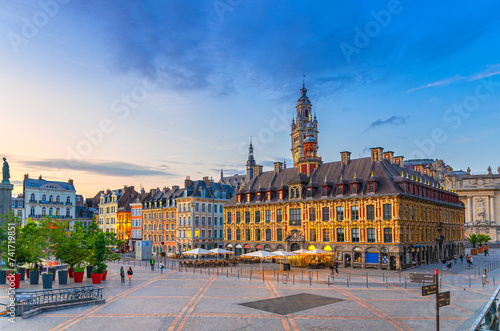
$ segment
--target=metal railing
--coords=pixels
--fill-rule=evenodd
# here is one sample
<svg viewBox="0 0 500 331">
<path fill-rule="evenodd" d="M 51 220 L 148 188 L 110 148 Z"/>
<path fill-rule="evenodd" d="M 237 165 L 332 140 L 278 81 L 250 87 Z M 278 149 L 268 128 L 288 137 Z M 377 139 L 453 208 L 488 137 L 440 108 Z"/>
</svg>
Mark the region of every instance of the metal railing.
<svg viewBox="0 0 500 331">
<path fill-rule="evenodd" d="M 34 309 L 49 306 L 57 306 L 63 304 L 78 302 L 90 301 L 94 300 L 98 301 L 102 300 L 102 287 L 90 285 L 90 286 L 75 287 L 71 288 L 46 290 L 26 291 L 16 291 L 16 304 L 22 307 L 21 311 L 25 312 Z"/>
<path fill-rule="evenodd" d="M 499 285 L 487 303 L 482 310 L 480 310 L 465 322 L 458 330 L 464 331 L 489 330 L 500 330 L 500 306 L 498 303 L 500 292 L 500 287 Z"/>
</svg>

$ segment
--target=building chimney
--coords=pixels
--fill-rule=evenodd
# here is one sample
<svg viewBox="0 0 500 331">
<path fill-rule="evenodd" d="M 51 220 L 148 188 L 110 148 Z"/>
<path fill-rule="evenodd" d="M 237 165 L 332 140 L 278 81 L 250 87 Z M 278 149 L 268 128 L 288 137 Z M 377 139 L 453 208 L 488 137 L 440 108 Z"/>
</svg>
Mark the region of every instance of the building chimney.
<svg viewBox="0 0 500 331">
<path fill-rule="evenodd" d="M 40 175 L 39 178 L 39 180 L 42 180 L 42 175 Z"/>
<path fill-rule="evenodd" d="M 342 165 L 346 165 L 348 164 L 350 160 L 351 152 L 348 151 L 344 151 L 340 153 L 341 155 L 341 163 Z"/>
<path fill-rule="evenodd" d="M 423 173 L 423 166 L 420 164 L 414 166 L 414 170 L 420 173 Z"/>
<path fill-rule="evenodd" d="M 253 177 L 257 177 L 259 175 L 263 172 L 263 166 L 259 165 L 255 165 L 253 169 L 254 171 Z"/>
<path fill-rule="evenodd" d="M 402 167 L 404 164 L 404 156 L 398 156 L 394 157 L 394 162 Z"/>
<path fill-rule="evenodd" d="M 281 162 L 274 162 L 274 170 L 275 174 L 281 173 L 280 172 L 282 169 L 283 171 L 283 163 Z"/>
<path fill-rule="evenodd" d="M 206 177 L 203 177 L 203 181 L 204 181 L 207 187 L 210 187 L 210 180 L 208 176 L 204 176 Z"/>
<path fill-rule="evenodd" d="M 383 155 L 384 159 L 387 159 L 392 165 L 394 162 L 394 152 L 392 151 L 386 151 L 388 152 L 384 152 Z"/>
<path fill-rule="evenodd" d="M 434 178 L 436 174 L 436 173 L 435 169 L 430 169 L 430 175 Z"/>
<path fill-rule="evenodd" d="M 173 185 L 172 188 L 173 193 L 174 192 L 180 188 L 178 185 Z"/>
<path fill-rule="evenodd" d="M 382 161 L 383 155 L 383 148 L 381 147 L 373 147 L 375 148 L 370 148 L 371 150 L 371 161 L 374 162 Z"/>
<path fill-rule="evenodd" d="M 29 179 L 29 173 L 28 173 L 24 175 L 24 180 Z"/>
<path fill-rule="evenodd" d="M 185 183 L 185 188 L 189 187 L 192 183 L 191 178 L 190 180 L 190 176 L 186 176 Z"/>
<path fill-rule="evenodd" d="M 70 185 L 73 185 L 73 180 L 71 179 L 69 179 L 68 182 Z"/>
<path fill-rule="evenodd" d="M 429 175 L 429 167 L 424 167 L 423 169 L 423 173 L 427 175 Z"/>
</svg>

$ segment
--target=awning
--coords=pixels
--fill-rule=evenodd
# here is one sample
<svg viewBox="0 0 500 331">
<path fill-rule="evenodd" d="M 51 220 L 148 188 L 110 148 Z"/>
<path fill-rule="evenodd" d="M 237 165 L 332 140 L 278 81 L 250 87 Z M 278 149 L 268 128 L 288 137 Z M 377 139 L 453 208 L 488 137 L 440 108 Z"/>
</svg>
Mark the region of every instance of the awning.
<svg viewBox="0 0 500 331">
<path fill-rule="evenodd" d="M 233 245 L 231 244 L 229 244 L 225 247 L 229 248 L 233 248 Z"/>
<path fill-rule="evenodd" d="M 238 244 L 234 247 L 237 248 L 242 248 L 241 244 Z"/>
<path fill-rule="evenodd" d="M 259 243 L 256 247 L 256 249 L 262 249 L 262 247 Z"/>
<path fill-rule="evenodd" d="M 250 245 L 249 244 L 245 244 L 244 247 L 245 249 L 249 249 L 250 247 Z"/>
</svg>

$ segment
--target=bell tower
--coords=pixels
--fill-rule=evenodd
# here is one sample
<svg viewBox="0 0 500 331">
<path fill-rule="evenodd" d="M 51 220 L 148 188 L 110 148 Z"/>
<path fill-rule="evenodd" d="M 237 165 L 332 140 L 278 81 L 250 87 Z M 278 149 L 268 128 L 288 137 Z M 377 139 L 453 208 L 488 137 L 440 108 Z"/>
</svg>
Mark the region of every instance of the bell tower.
<svg viewBox="0 0 500 331">
<path fill-rule="evenodd" d="M 306 129 L 306 134 L 302 144 L 303 144 L 303 153 L 297 161 L 297 165 L 300 173 L 306 174 L 308 177 L 322 162 L 322 158 L 317 156 L 317 142 L 314 136 L 314 127 L 312 122 L 308 122 Z"/>
<path fill-rule="evenodd" d="M 296 111 L 296 119 L 292 119 L 291 130 L 291 150 L 294 163 L 294 167 L 296 167 L 299 159 L 304 155 L 304 147 L 303 143 L 306 136 L 306 131 L 308 124 L 312 124 L 312 136 L 317 144 L 318 135 L 316 114 L 312 118 L 312 106 L 310 101 L 307 96 L 307 90 L 305 87 L 305 83 L 303 80 L 303 86 L 300 91 L 301 95 L 297 102 Z"/>
</svg>

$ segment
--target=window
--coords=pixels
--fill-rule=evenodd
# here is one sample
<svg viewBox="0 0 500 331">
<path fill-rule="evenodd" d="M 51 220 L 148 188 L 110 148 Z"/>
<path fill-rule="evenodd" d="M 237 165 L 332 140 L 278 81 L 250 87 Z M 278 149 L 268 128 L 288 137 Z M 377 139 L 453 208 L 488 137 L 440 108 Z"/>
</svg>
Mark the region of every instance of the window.
<svg viewBox="0 0 500 331">
<path fill-rule="evenodd" d="M 316 212 L 315 208 L 310 208 L 309 211 L 309 221 L 316 221 Z"/>
<path fill-rule="evenodd" d="M 352 231 L 352 242 L 358 242 L 360 241 L 359 236 L 359 228 L 353 228 Z"/>
<path fill-rule="evenodd" d="M 30 216 L 34 216 L 35 214 L 35 207 L 33 206 L 31 206 L 30 211 Z"/>
<path fill-rule="evenodd" d="M 219 233 L 221 239 L 223 239 L 223 230 L 220 230 Z M 228 240 L 230 240 L 229 238 Z"/>
<path fill-rule="evenodd" d="M 51 194 L 49 197 L 49 202 L 53 203 L 51 202 L 53 202 L 53 197 Z"/>
<path fill-rule="evenodd" d="M 283 210 L 279 209 L 276 212 L 276 221 L 278 222 L 282 222 L 282 211 Z"/>
<path fill-rule="evenodd" d="M 46 196 L 44 193 L 42 196 L 42 201 L 46 202 Z"/>
<path fill-rule="evenodd" d="M 202 203 L 201 206 L 201 212 L 206 212 L 206 205 Z"/>
<path fill-rule="evenodd" d="M 67 197 L 66 202 L 66 204 L 70 204 L 71 203 L 70 198 L 71 197 Z"/>
<path fill-rule="evenodd" d="M 326 196 L 328 192 L 328 190 L 326 186 L 323 186 L 322 189 L 321 193 L 322 191 L 322 196 Z"/>
<path fill-rule="evenodd" d="M 218 225 L 218 221 L 217 217 L 214 217 L 214 226 L 217 226 Z"/>
<path fill-rule="evenodd" d="M 236 212 L 236 222 L 237 224 L 241 223 L 241 212 L 237 211 L 239 212 Z"/>
<path fill-rule="evenodd" d="M 227 240 L 232 240 L 231 231 L 231 229 L 227 229 Z"/>
<path fill-rule="evenodd" d="M 337 188 L 337 195 L 343 195 L 343 185 L 338 185 Z"/>
<path fill-rule="evenodd" d="M 266 241 L 271 241 L 272 237 L 271 236 L 271 229 L 266 229 L 265 231 L 266 237 Z"/>
<path fill-rule="evenodd" d="M 52 215 L 53 213 L 53 208 L 51 208 L 53 207 L 49 208 L 49 215 Z"/>
<path fill-rule="evenodd" d="M 308 198 L 312 197 L 312 188 L 308 188 L 307 191 L 307 197 L 310 197 Z"/>
<path fill-rule="evenodd" d="M 343 221 L 344 219 L 344 208 L 340 206 L 339 205 L 336 209 L 336 217 L 337 221 Z"/>
<path fill-rule="evenodd" d="M 344 234 L 344 229 L 342 228 L 337 228 L 337 240 L 335 241 L 339 242 L 343 242 L 345 241 Z"/>
<path fill-rule="evenodd" d="M 260 201 L 261 199 L 261 193 L 260 192 L 256 194 L 256 201 Z"/>
<path fill-rule="evenodd" d="M 210 230 L 208 230 L 208 237 L 209 239 L 212 238 L 212 231 Z"/>
<path fill-rule="evenodd" d="M 199 224 L 199 216 L 195 216 L 195 226 L 198 226 Z"/>
<path fill-rule="evenodd" d="M 359 206 L 355 205 L 356 206 L 351 206 L 351 220 L 353 220 L 354 221 L 359 219 Z"/>
<path fill-rule="evenodd" d="M 350 194 L 357 194 L 357 184 L 351 184 L 351 187 Z"/>
<path fill-rule="evenodd" d="M 282 229 L 280 228 L 278 229 L 277 230 L 277 241 L 283 241 Z"/>
<path fill-rule="evenodd" d="M 316 229 L 310 229 L 310 241 L 317 241 L 316 238 Z"/>
<path fill-rule="evenodd" d="M 368 193 L 374 193 L 375 191 L 375 183 L 373 182 L 369 182 L 368 185 Z"/>
<path fill-rule="evenodd" d="M 271 212 L 270 210 L 266 210 L 265 213 L 265 221 L 266 223 L 270 223 L 271 221 Z"/>
<path fill-rule="evenodd" d="M 255 223 L 260 223 L 260 211 L 255 211 Z"/>
<path fill-rule="evenodd" d="M 256 229 L 255 236 L 256 238 L 255 239 L 256 241 L 260 241 L 261 239 L 261 231 L 260 229 Z"/>
<path fill-rule="evenodd" d="M 392 243 L 392 228 L 384 228 L 384 243 Z"/>
<path fill-rule="evenodd" d="M 375 218 L 375 216 L 374 205 L 367 205 L 366 208 L 367 216 L 367 220 L 374 220 Z"/>
<path fill-rule="evenodd" d="M 30 202 L 35 202 L 35 195 L 33 194 L 31 194 Z"/>
<path fill-rule="evenodd" d="M 373 228 L 368 228 L 367 231 L 367 242 L 370 243 L 375 243 L 375 229 Z"/>
<path fill-rule="evenodd" d="M 329 221 L 329 207 L 323 207 L 322 210 L 322 220 L 325 221 Z"/>
<path fill-rule="evenodd" d="M 245 213 L 245 223 L 248 223 L 246 224 L 250 223 L 250 213 L 251 212 L 247 211 Z"/>
<path fill-rule="evenodd" d="M 232 214 L 233 213 L 229 212 L 227 214 L 226 222 L 227 224 L 231 224 L 232 218 Z"/>
<path fill-rule="evenodd" d="M 399 204 L 399 218 L 402 219 L 403 219 L 403 205 L 401 204 Z"/>
<path fill-rule="evenodd" d="M 239 241 L 241 240 L 241 229 L 236 229 L 236 240 Z"/>
<path fill-rule="evenodd" d="M 325 242 L 329 242 L 330 240 L 330 234 L 329 229 L 324 228 L 322 231 L 323 233 L 322 235 L 324 243 Z"/>
<path fill-rule="evenodd" d="M 251 240 L 250 237 L 250 229 L 246 229 L 245 232 L 245 239 L 246 241 L 250 241 Z"/>
<path fill-rule="evenodd" d="M 390 220 L 392 217 L 392 205 L 390 204 L 384 204 L 383 207 L 383 219 L 386 220 Z"/>
<path fill-rule="evenodd" d="M 212 205 L 210 204 L 208 204 L 207 208 L 209 209 L 207 210 L 210 214 L 212 211 Z"/>
<path fill-rule="evenodd" d="M 301 209 L 299 208 L 292 208 L 294 209 L 290 209 L 290 220 L 289 225 L 292 226 L 301 226 Z"/>
<path fill-rule="evenodd" d="M 195 208 L 195 212 L 199 212 L 199 203 L 196 203 Z"/>
<path fill-rule="evenodd" d="M 188 224 L 186 225 L 191 226 L 191 218 L 189 215 L 188 220 Z"/>
<path fill-rule="evenodd" d="M 202 221 L 201 225 L 204 226 L 206 225 L 206 218 L 203 216 L 201 220 L 202 220 Z"/>
<path fill-rule="evenodd" d="M 205 232 L 206 234 L 205 230 L 203 230 L 201 232 L 202 234 L 201 238 L 205 238 Z"/>
<path fill-rule="evenodd" d="M 66 209 L 66 217 L 70 217 L 70 210 L 68 209 Z"/>
</svg>

